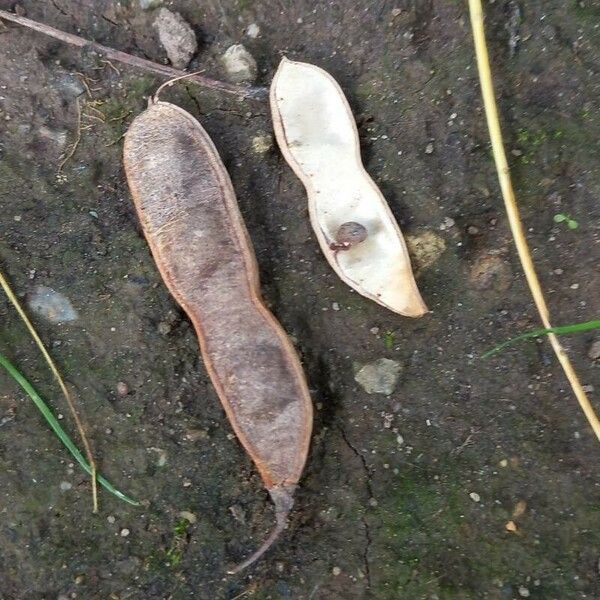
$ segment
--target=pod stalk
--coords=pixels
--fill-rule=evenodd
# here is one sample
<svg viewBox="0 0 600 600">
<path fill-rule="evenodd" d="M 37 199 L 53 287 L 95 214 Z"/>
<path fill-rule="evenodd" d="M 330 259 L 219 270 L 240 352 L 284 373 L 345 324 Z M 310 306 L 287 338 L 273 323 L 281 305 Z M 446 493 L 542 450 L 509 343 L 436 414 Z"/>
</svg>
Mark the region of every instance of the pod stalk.
<svg viewBox="0 0 600 600">
<path fill-rule="evenodd" d="M 296 485 L 292 486 L 282 486 L 270 489 L 268 490 L 275 507 L 276 525 L 264 542 L 254 553 L 242 562 L 229 570 L 226 572 L 231 575 L 238 573 L 255 563 L 278 539 L 281 534 L 286 528 L 288 524 L 288 518 L 294 503 L 293 496 Z"/>
</svg>

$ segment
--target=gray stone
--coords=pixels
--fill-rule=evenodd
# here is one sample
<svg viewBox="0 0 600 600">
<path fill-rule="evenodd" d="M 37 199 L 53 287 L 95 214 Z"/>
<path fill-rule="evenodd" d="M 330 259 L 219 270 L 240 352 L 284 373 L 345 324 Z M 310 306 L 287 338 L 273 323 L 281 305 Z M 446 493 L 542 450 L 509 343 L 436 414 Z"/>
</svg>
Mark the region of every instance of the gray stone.
<svg viewBox="0 0 600 600">
<path fill-rule="evenodd" d="M 51 129 L 43 124 L 38 131 L 38 136 L 52 143 L 61 148 L 64 147 L 67 141 L 67 131 L 55 129 Z"/>
<path fill-rule="evenodd" d="M 84 93 L 86 91 L 84 86 L 79 77 L 72 73 L 62 73 L 57 76 L 56 84 L 55 84 L 65 98 L 72 100 Z"/>
<path fill-rule="evenodd" d="M 396 387 L 402 367 L 401 363 L 387 358 L 381 358 L 364 365 L 358 365 L 354 378 L 368 394 L 381 394 L 388 395 L 392 394 Z"/>
<path fill-rule="evenodd" d="M 236 44 L 229 47 L 224 54 L 221 59 L 224 66 L 227 77 L 232 83 L 252 83 L 256 79 L 257 73 L 257 65 L 254 58 L 242 44 Z"/>
<path fill-rule="evenodd" d="M 52 323 L 63 323 L 77 320 L 78 316 L 77 312 L 67 297 L 49 287 L 39 285 L 28 297 L 27 302 L 32 312 Z"/>
<path fill-rule="evenodd" d="M 169 59 L 174 67 L 180 69 L 185 69 L 188 65 L 191 59 L 197 50 L 197 41 L 194 33 L 191 27 L 183 18 L 179 13 L 173 12 L 165 8 L 161 8 L 155 21 L 154 26 L 158 32 L 159 38 L 166 52 Z"/>
<path fill-rule="evenodd" d="M 260 34 L 260 27 L 255 23 L 253 23 L 248 26 L 246 30 L 246 34 L 249 38 L 253 39 L 257 38 Z"/>
<path fill-rule="evenodd" d="M 159 7 L 163 2 L 163 0 L 139 0 L 139 4 L 141 9 L 144 10 L 150 10 Z"/>
<path fill-rule="evenodd" d="M 591 345 L 588 351 L 588 357 L 593 360 L 597 360 L 600 359 L 600 339 L 596 339 Z"/>
</svg>

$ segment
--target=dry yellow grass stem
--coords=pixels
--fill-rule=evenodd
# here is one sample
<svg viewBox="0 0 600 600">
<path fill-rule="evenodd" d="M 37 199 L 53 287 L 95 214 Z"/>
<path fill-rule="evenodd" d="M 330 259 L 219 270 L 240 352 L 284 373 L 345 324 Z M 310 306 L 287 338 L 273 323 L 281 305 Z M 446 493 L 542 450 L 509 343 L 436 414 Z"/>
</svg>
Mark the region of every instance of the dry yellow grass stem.
<svg viewBox="0 0 600 600">
<path fill-rule="evenodd" d="M 96 466 L 88 439 L 82 422 L 77 411 L 72 397 L 64 381 L 53 360 L 46 349 L 42 341 L 28 317 L 2 273 L 0 271 L 0 285 L 15 308 L 41 352 L 54 376 L 66 400 L 82 441 L 92 473 L 93 512 L 97 514 L 98 508 Z"/>
<path fill-rule="evenodd" d="M 76 137 L 74 142 L 69 151 L 60 163 L 58 169 L 58 173 L 60 174 L 64 166 L 74 155 L 81 140 L 81 108 L 79 98 L 76 98 L 77 116 L 77 122 Z"/>
<path fill-rule="evenodd" d="M 518 253 L 529 287 L 542 322 L 545 328 L 552 328 L 549 312 L 531 256 L 520 217 L 516 199 L 512 185 L 509 168 L 505 152 L 496 103 L 485 35 L 481 0 L 468 0 L 480 81 L 488 127 L 497 171 L 510 226 Z M 571 363 L 555 334 L 549 333 L 548 338 L 582 409 L 596 435 L 600 441 L 600 423 Z"/>
</svg>

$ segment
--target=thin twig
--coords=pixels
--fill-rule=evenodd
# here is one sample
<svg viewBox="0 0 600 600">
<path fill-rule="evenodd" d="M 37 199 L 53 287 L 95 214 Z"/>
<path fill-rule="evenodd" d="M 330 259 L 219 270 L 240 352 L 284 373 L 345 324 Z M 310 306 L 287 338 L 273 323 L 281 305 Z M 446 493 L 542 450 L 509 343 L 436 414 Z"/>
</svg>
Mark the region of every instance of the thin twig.
<svg viewBox="0 0 600 600">
<path fill-rule="evenodd" d="M 515 194 L 513 189 L 500 126 L 486 41 L 481 0 L 468 0 L 480 81 L 486 116 L 496 167 L 510 226 L 520 260 L 532 295 L 543 325 L 547 329 L 552 328 L 549 312 L 539 280 L 537 276 L 524 231 L 520 216 Z M 555 334 L 549 333 L 548 338 L 576 397 L 596 436 L 600 439 L 600 423 L 571 363 Z"/>
<path fill-rule="evenodd" d="M 89 48 L 104 56 L 104 58 L 115 61 L 171 79 L 185 75 L 184 71 L 175 68 L 122 52 L 76 35 L 59 30 L 42 23 L 2 10 L 0 10 L 0 18 L 13 22 L 73 46 L 81 48 Z M 259 87 L 242 87 L 196 74 L 188 80 L 203 87 L 251 99 L 262 99 L 267 97 L 267 88 Z"/>
<path fill-rule="evenodd" d="M 77 119 L 76 138 L 69 151 L 60 163 L 58 169 L 58 174 L 61 173 L 64 166 L 73 156 L 80 142 L 81 138 L 81 108 L 80 104 L 79 97 L 76 98 L 77 115 Z"/>
<path fill-rule="evenodd" d="M 58 369 L 30 320 L 15 295 L 1 271 L 0 273 L 0 285 L 20 316 L 45 359 L 57 382 L 66 400 L 84 446 L 88 462 L 91 468 L 93 505 L 93 512 L 98 513 L 97 482 L 97 470 L 91 447 L 82 422 L 77 411 L 72 397 Z"/>
</svg>

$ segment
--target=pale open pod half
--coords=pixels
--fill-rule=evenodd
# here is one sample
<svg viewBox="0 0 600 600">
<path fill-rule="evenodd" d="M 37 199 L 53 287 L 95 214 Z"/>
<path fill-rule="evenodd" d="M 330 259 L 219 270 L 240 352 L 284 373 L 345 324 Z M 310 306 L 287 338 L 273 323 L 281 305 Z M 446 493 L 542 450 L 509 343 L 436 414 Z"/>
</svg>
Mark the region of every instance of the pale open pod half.
<svg viewBox="0 0 600 600">
<path fill-rule="evenodd" d="M 358 132 L 348 103 L 339 85 L 328 73 L 312 64 L 292 61 L 283 58 L 270 88 L 270 101 L 276 139 L 285 159 L 306 187 L 308 198 L 310 220 L 324 254 L 341 279 L 361 294 L 402 315 L 418 317 L 428 312 L 415 282 L 406 245 L 400 230 L 382 194 L 365 170 L 361 160 Z"/>
</svg>

